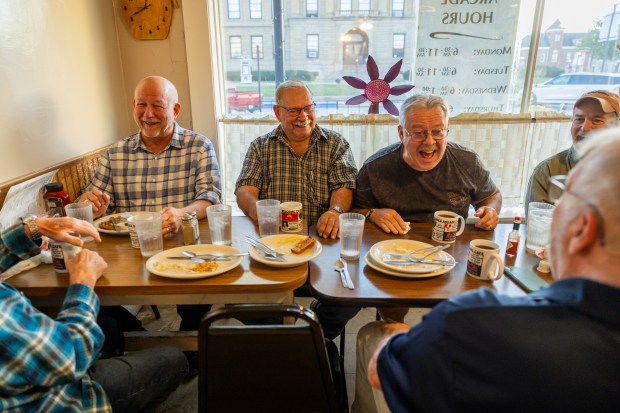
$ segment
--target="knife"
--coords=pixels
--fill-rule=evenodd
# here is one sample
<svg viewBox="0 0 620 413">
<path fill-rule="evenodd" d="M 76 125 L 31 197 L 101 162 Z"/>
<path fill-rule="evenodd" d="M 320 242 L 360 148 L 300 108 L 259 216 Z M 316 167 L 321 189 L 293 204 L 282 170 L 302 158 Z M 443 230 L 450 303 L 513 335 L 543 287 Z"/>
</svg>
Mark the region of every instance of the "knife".
<svg viewBox="0 0 620 413">
<path fill-rule="evenodd" d="M 348 267 L 346 262 L 344 260 L 340 259 L 343 265 L 343 270 L 345 277 L 347 281 L 348 287 L 350 289 L 355 289 L 354 284 L 352 280 L 348 271 Z"/>
<path fill-rule="evenodd" d="M 386 264 L 393 265 L 431 265 L 450 266 L 454 265 L 458 262 L 454 261 L 431 260 L 426 261 L 418 262 L 398 260 L 383 260 L 382 262 Z"/>
</svg>

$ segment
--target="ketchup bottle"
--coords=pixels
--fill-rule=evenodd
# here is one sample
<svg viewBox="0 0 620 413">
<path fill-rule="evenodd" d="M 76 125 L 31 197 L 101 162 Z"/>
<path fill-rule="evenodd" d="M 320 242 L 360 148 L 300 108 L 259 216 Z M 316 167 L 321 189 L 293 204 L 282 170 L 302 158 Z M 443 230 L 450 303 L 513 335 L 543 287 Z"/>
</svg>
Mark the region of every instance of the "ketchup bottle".
<svg viewBox="0 0 620 413">
<path fill-rule="evenodd" d="M 63 184 L 59 182 L 53 182 L 45 185 L 45 191 L 43 196 L 48 216 L 52 217 L 57 215 L 60 216 L 66 216 L 64 206 L 70 203 L 70 199 L 68 194 L 64 189 Z"/>
</svg>

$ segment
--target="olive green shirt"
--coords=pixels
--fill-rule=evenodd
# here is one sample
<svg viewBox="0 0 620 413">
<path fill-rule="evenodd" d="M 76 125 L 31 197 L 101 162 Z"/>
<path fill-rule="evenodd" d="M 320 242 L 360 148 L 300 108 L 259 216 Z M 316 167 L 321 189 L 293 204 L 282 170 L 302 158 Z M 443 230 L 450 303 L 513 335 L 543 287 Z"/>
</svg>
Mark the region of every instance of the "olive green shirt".
<svg viewBox="0 0 620 413">
<path fill-rule="evenodd" d="M 548 194 L 549 182 L 549 177 L 557 175 L 567 175 L 570 170 L 575 166 L 578 161 L 578 155 L 573 145 L 569 148 L 543 161 L 536 166 L 529 180 L 525 201 L 525 212 L 528 213 L 528 206 L 530 202 L 539 202 L 552 203 Z"/>
</svg>

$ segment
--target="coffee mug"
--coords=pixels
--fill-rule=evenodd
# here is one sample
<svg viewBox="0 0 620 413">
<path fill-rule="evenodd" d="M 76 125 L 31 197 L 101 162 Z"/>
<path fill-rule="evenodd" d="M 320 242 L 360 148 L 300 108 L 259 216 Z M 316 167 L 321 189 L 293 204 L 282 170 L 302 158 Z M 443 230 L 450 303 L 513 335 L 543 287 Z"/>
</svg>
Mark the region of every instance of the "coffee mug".
<svg viewBox="0 0 620 413">
<path fill-rule="evenodd" d="M 462 234 L 465 228 L 465 221 L 463 217 L 451 211 L 436 211 L 434 214 L 434 226 L 432 230 L 432 239 L 437 242 L 444 243 L 451 243 L 455 242 L 457 236 Z"/>
<path fill-rule="evenodd" d="M 299 202 L 285 202 L 280 204 L 281 210 L 281 218 L 280 222 L 281 226 L 281 230 L 284 232 L 298 232 L 302 230 L 302 204 Z"/>
<path fill-rule="evenodd" d="M 502 277 L 504 269 L 504 264 L 499 254 L 500 246 L 494 242 L 482 239 L 471 240 L 468 258 L 466 273 L 471 276 L 477 279 L 494 281 Z"/>
</svg>

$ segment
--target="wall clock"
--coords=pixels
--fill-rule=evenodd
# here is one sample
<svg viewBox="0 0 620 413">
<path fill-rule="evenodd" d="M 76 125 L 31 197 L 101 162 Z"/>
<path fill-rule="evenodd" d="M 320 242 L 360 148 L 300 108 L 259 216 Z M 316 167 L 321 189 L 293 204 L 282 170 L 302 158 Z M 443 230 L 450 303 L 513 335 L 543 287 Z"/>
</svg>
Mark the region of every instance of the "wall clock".
<svg viewBox="0 0 620 413">
<path fill-rule="evenodd" d="M 168 35 L 171 23 L 172 15 L 172 0 L 120 0 L 121 12 L 130 31 L 135 38 L 140 40 L 153 39 L 157 40 L 166 39 Z"/>
</svg>

